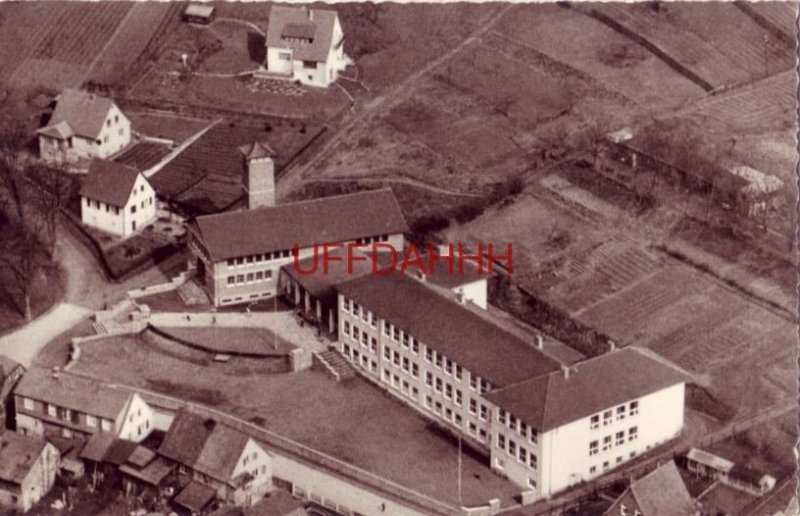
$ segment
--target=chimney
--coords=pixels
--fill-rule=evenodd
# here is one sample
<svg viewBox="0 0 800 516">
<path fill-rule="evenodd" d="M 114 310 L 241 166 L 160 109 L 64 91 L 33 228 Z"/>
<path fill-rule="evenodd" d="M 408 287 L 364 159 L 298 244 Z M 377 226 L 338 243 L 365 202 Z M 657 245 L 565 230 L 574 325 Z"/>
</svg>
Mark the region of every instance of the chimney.
<svg viewBox="0 0 800 516">
<path fill-rule="evenodd" d="M 60 367 L 56 366 L 54 366 L 51 371 L 51 376 L 56 379 L 58 379 L 60 375 Z"/>
<path fill-rule="evenodd" d="M 456 297 L 457 301 L 461 304 L 465 304 L 466 302 L 466 297 L 464 292 L 463 289 L 459 289 L 456 293 Z"/>
<path fill-rule="evenodd" d="M 569 379 L 570 375 L 570 367 L 565 365 L 561 365 L 564 376 L 565 379 Z"/>
<path fill-rule="evenodd" d="M 308 11 L 308 19 L 311 21 L 313 21 L 313 10 L 309 8 Z"/>
<path fill-rule="evenodd" d="M 543 350 L 543 339 L 542 335 L 538 334 L 536 336 L 536 348 L 541 350 L 542 348 Z"/>
<path fill-rule="evenodd" d="M 247 197 L 247 208 L 251 209 L 275 205 L 275 175 L 273 158 L 275 154 L 267 144 L 256 142 L 255 143 L 241 147 L 240 150 L 244 156 L 244 165 L 243 186 L 244 192 Z"/>
<path fill-rule="evenodd" d="M 609 348 L 609 352 L 614 351 L 615 351 L 616 347 L 616 345 L 614 341 L 610 339 L 608 341 Z"/>
</svg>

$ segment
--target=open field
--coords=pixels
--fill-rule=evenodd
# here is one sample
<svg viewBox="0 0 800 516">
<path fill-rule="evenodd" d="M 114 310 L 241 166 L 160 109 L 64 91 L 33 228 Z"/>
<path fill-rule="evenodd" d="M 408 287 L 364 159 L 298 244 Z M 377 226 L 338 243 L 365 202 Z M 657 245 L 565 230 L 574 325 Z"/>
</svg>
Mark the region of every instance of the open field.
<svg viewBox="0 0 800 516">
<path fill-rule="evenodd" d="M 160 390 L 166 394 L 175 394 L 163 388 L 169 381 L 193 390 L 208 389 L 218 393 L 216 408 L 261 423 L 265 428 L 433 497 L 453 503 L 457 501 L 457 447 L 432 430 L 426 421 L 399 402 L 385 395 L 364 380 L 357 378 L 339 385 L 323 374 L 312 371 L 275 375 L 225 375 L 212 365 L 207 367 L 191 364 L 160 353 L 135 338 L 116 338 L 82 346 L 82 358 L 73 371 L 98 376 L 108 380 Z M 484 503 L 492 497 L 500 498 L 506 506 L 518 492 L 518 488 L 494 475 L 483 462 L 465 453 L 463 457 L 463 490 L 465 503 Z"/>
<path fill-rule="evenodd" d="M 126 115 L 131 120 L 132 130 L 140 134 L 150 137 L 170 140 L 177 144 L 181 143 L 210 125 L 211 121 L 206 119 L 183 116 L 164 112 L 126 110 Z"/>
</svg>

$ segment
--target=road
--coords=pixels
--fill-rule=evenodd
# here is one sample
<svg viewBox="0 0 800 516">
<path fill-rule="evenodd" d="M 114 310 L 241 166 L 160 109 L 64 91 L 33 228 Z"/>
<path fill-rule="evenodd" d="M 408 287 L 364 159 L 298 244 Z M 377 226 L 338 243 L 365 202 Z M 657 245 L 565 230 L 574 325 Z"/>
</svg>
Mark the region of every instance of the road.
<svg viewBox="0 0 800 516">
<path fill-rule="evenodd" d="M 0 338 L 0 353 L 9 357 L 28 367 L 41 349 L 59 335 L 69 330 L 88 317 L 96 310 L 123 298 L 128 290 L 144 286 L 169 281 L 157 267 L 152 267 L 128 280 L 118 283 L 111 283 L 106 279 L 100 266 L 89 250 L 68 231 L 60 227 L 56 249 L 56 258 L 64 268 L 66 279 L 64 299 L 45 313 L 18 329 Z"/>
<path fill-rule="evenodd" d="M 406 100 L 413 92 L 415 86 L 420 80 L 468 46 L 474 43 L 494 26 L 515 4 L 508 4 L 495 13 L 469 36 L 447 52 L 412 74 L 388 91 L 376 97 L 365 104 L 339 127 L 333 136 L 325 142 L 315 155 L 304 164 L 286 170 L 277 186 L 277 194 L 279 198 L 284 198 L 299 185 L 302 178 L 336 146 L 350 129 L 359 125 L 364 125 L 373 118 Z"/>
</svg>

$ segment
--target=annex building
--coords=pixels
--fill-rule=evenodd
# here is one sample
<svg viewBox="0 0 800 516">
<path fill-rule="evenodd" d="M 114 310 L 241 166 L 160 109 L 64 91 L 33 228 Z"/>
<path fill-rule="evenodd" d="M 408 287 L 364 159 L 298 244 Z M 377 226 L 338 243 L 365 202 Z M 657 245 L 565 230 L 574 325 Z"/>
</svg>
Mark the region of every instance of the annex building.
<svg viewBox="0 0 800 516">
<path fill-rule="evenodd" d="M 197 217 L 189 226 L 190 269 L 195 269 L 195 279 L 216 306 L 250 302 L 273 296 L 277 291 L 277 279 L 281 267 L 294 261 L 293 250 L 298 249 L 298 260 L 322 253 L 324 244 L 372 244 L 381 241 L 401 250 L 404 246 L 403 233 L 409 229 L 391 189 L 389 188 L 272 206 L 266 205 L 252 209 Z"/>
<path fill-rule="evenodd" d="M 492 468 L 528 490 L 528 500 L 546 497 L 579 482 L 590 480 L 646 451 L 677 436 L 683 427 L 685 373 L 647 351 L 633 346 L 567 365 L 546 353 L 540 338 L 531 343 L 499 326 L 485 311 L 465 301 L 463 297 L 405 274 L 382 276 L 367 274 L 338 285 L 339 330 L 338 350 L 365 376 L 489 456 Z"/>
</svg>

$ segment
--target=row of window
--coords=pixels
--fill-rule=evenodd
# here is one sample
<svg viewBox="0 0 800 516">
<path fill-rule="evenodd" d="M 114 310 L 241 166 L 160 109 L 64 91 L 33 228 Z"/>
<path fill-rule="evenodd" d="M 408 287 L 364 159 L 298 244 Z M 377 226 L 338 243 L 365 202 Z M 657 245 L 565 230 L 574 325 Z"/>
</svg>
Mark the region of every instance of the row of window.
<svg viewBox="0 0 800 516">
<path fill-rule="evenodd" d="M 231 286 L 240 285 L 263 281 L 270 281 L 272 277 L 272 270 L 265 270 L 263 271 L 257 271 L 244 274 L 231 275 L 227 277 L 227 285 Z"/>
<path fill-rule="evenodd" d="M 268 253 L 263 253 L 227 259 L 227 266 L 239 266 L 265 262 L 283 258 L 288 258 L 293 256 L 293 250 L 284 250 Z"/>
<path fill-rule="evenodd" d="M 367 310 L 353 301 L 343 298 L 342 309 L 345 313 L 351 313 L 356 318 L 360 317 L 362 321 L 369 324 L 372 328 L 376 328 L 377 324 L 377 316 L 372 312 Z"/>
<path fill-rule="evenodd" d="M 538 460 L 536 455 L 533 451 L 529 451 L 522 445 L 509 438 L 507 439 L 505 435 L 501 433 L 497 433 L 497 446 L 513 457 L 516 457 L 519 462 L 526 465 L 534 470 L 538 470 Z"/>
<path fill-rule="evenodd" d="M 639 401 L 633 401 L 628 404 L 624 404 L 619 406 L 614 409 L 608 409 L 602 413 L 602 422 L 603 426 L 609 426 L 615 421 L 621 421 L 628 417 L 632 417 L 637 415 L 639 411 Z M 599 429 L 601 413 L 590 416 L 590 429 Z"/>
<path fill-rule="evenodd" d="M 533 427 L 528 425 L 521 419 L 516 417 L 502 409 L 499 409 L 497 415 L 497 421 L 506 426 L 511 430 L 517 432 L 524 439 L 529 439 L 532 444 L 536 444 L 538 440 L 538 431 Z"/>
<path fill-rule="evenodd" d="M 607 435 L 602 440 L 602 451 L 606 451 L 612 449 L 612 441 L 614 446 L 622 446 L 626 441 L 626 434 L 624 430 L 623 431 L 619 431 L 614 435 Z M 627 434 L 627 441 L 635 441 L 638 437 L 638 426 L 629 427 Z M 596 455 L 599 451 L 599 440 L 594 440 L 589 443 L 589 455 Z"/>
<path fill-rule="evenodd" d="M 44 413 L 51 417 L 61 419 L 67 422 L 75 423 L 79 423 L 79 413 L 70 409 L 56 406 L 56 405 L 42 402 L 42 408 Z M 98 428 L 98 418 L 89 414 L 85 414 L 85 419 L 87 427 Z M 33 399 L 27 398 L 23 398 L 23 406 L 27 411 L 35 411 L 35 403 Z M 99 419 L 100 425 L 102 431 L 111 431 L 112 426 L 112 422 L 104 419 Z"/>
<path fill-rule="evenodd" d="M 443 405 L 441 401 L 436 400 L 430 395 L 426 395 L 425 400 L 425 407 L 450 423 L 460 428 L 463 428 L 463 419 L 461 414 Z M 485 428 L 477 426 L 474 422 L 470 421 L 468 425 L 468 433 L 482 442 L 486 442 L 487 434 Z"/>
<path fill-rule="evenodd" d="M 602 468 L 603 474 L 611 468 L 610 461 L 604 461 L 602 464 Z M 596 474 L 598 471 L 598 466 L 594 465 L 589 468 L 589 474 L 592 475 Z M 622 456 L 617 456 L 615 462 L 617 466 L 622 463 L 625 457 Z M 629 454 L 629 459 L 633 459 L 636 455 L 636 451 L 631 451 Z"/>
<path fill-rule="evenodd" d="M 364 347 L 369 349 L 373 353 L 377 353 L 377 340 L 374 336 L 370 337 L 366 331 L 361 331 L 358 326 L 352 324 L 352 333 L 351 330 L 351 326 L 349 321 L 343 321 L 343 334 L 350 337 L 356 344 L 360 343 Z M 391 357 L 387 356 L 387 360 Z"/>
</svg>

